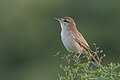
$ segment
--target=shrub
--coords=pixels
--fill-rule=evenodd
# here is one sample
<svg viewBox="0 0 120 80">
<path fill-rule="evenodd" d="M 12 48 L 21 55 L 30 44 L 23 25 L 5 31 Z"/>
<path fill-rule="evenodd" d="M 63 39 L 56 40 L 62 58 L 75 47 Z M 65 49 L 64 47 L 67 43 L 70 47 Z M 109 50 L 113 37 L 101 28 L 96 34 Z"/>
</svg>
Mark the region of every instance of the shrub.
<svg viewBox="0 0 120 80">
<path fill-rule="evenodd" d="M 103 65 L 102 65 L 98 67 L 92 64 L 92 63 L 88 57 L 82 55 L 80 58 L 81 59 L 77 59 L 75 54 L 68 53 L 70 54 L 66 54 L 61 57 L 61 59 L 66 63 L 64 64 L 60 64 L 60 68 L 64 71 L 62 72 L 64 73 L 58 74 L 58 79 L 56 80 L 120 80 L 120 71 L 119 73 L 120 64 L 118 63 L 112 63 L 112 62 L 106 65 L 107 66 Z M 98 48 L 100 47 L 96 47 L 95 43 L 94 46 L 95 44 L 95 50 L 93 51 L 93 55 L 96 55 L 103 54 L 103 51 Z M 105 56 L 106 55 L 104 55 L 99 58 L 100 57 L 98 57 L 101 62 L 102 60 Z M 58 58 L 60 55 L 58 52 L 57 54 Z"/>
</svg>

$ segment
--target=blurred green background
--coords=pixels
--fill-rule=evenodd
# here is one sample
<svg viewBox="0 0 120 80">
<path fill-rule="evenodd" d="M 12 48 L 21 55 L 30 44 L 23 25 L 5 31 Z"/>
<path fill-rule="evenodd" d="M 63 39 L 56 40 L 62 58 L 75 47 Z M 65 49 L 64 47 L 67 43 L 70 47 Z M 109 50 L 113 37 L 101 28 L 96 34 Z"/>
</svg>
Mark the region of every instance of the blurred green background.
<svg viewBox="0 0 120 80">
<path fill-rule="evenodd" d="M 96 44 L 103 49 L 106 54 L 106 58 L 104 59 L 103 63 L 106 64 L 110 62 L 120 62 L 120 8 L 120 1 L 118 0 L 75 0 L 22 0 L 0 0 L 0 80 L 56 80 L 58 76 L 56 75 L 62 71 L 58 68 L 58 67 L 61 62 L 62 61 L 58 59 L 53 57 L 53 55 L 57 53 L 59 50 L 62 54 L 67 53 L 67 51 L 64 47 L 61 41 L 60 36 L 60 26 L 58 22 L 54 20 L 55 17 L 59 17 L 70 16 L 74 19 L 77 25 L 78 30 L 84 34 L 84 35 L 91 47 L 92 49 L 93 47 L 93 43 L 97 43 Z"/>
</svg>

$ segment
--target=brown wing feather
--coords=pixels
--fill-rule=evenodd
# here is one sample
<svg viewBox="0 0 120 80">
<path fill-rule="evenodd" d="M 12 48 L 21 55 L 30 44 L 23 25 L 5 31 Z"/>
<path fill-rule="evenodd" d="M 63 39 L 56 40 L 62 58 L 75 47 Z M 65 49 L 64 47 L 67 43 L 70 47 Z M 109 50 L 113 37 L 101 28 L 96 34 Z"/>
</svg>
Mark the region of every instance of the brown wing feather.
<svg viewBox="0 0 120 80">
<path fill-rule="evenodd" d="M 77 37 L 74 38 L 77 43 L 82 47 L 83 47 L 83 50 L 85 54 L 89 54 L 89 50 L 91 53 L 91 50 L 88 44 L 84 38 L 81 33 L 77 32 L 80 34 L 73 34 Z"/>
<path fill-rule="evenodd" d="M 88 44 L 84 38 L 81 33 L 77 32 L 80 34 L 73 34 L 77 37 L 74 38 L 77 43 L 82 47 L 83 47 L 83 53 L 91 57 L 94 62 L 98 65 L 100 65 L 99 60 L 98 60 L 91 54 L 92 52 Z"/>
</svg>

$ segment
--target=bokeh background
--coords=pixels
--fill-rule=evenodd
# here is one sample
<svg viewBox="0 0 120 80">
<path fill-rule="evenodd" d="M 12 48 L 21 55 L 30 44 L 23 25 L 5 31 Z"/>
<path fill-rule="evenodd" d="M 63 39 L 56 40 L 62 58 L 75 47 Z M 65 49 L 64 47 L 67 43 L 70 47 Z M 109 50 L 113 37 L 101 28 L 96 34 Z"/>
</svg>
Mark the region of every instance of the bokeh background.
<svg viewBox="0 0 120 80">
<path fill-rule="evenodd" d="M 95 43 L 102 49 L 103 49 L 106 54 L 106 59 L 105 57 L 103 63 L 106 64 L 110 62 L 120 62 L 120 1 L 118 0 L 65 0 L 0 0 L 0 80 L 56 80 L 58 76 L 56 75 L 61 72 L 61 71 L 58 67 L 61 62 L 61 60 L 53 57 L 53 55 L 57 53 L 59 50 L 62 54 L 67 53 L 67 51 L 64 47 L 61 41 L 60 36 L 60 30 L 61 30 L 58 22 L 53 19 L 56 17 L 71 16 L 75 21 L 77 25 L 78 30 L 84 34 L 84 35 L 91 47 L 93 47 L 93 43 Z"/>
</svg>

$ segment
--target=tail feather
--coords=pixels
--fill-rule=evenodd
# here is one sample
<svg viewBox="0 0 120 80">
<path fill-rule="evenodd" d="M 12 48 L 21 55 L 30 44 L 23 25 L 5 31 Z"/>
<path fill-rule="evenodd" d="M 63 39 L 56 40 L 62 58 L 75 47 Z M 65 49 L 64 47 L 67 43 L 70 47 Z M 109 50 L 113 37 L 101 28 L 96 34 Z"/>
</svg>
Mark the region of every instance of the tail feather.
<svg viewBox="0 0 120 80">
<path fill-rule="evenodd" d="M 101 65 L 100 62 L 98 55 L 93 56 L 91 53 L 93 52 L 91 51 L 89 51 L 89 54 L 91 58 L 92 63 L 97 66 L 100 66 Z"/>
</svg>

